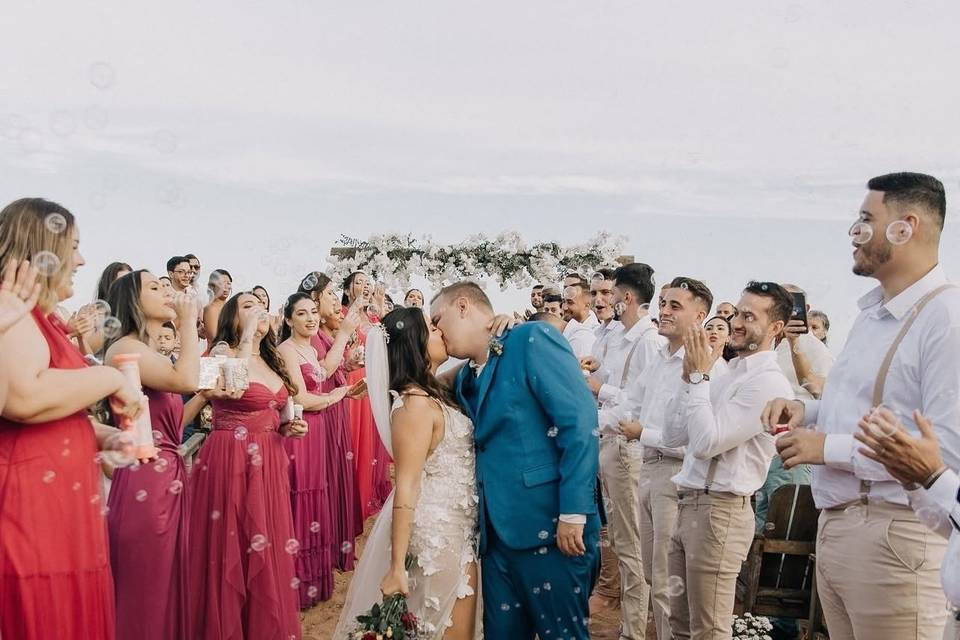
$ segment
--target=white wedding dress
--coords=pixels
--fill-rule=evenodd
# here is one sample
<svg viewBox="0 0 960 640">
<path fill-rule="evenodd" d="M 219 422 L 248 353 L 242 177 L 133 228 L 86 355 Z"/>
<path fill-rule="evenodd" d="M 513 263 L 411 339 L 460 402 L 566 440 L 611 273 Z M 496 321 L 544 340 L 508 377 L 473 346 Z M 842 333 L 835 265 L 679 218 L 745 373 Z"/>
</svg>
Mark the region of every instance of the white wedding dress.
<svg viewBox="0 0 960 640">
<path fill-rule="evenodd" d="M 408 552 L 416 558 L 408 574 L 409 586 L 408 607 L 420 621 L 429 640 L 441 640 L 448 627 L 452 625 L 451 614 L 458 599 L 477 593 L 476 639 L 482 638 L 482 610 L 479 584 L 472 584 L 466 571 L 470 563 L 476 563 L 479 577 L 477 550 L 478 497 L 476 492 L 475 459 L 472 422 L 461 412 L 441 404 L 445 421 L 444 436 L 425 462 Z M 375 523 L 350 586 L 334 638 L 340 640 L 349 638 L 356 625 L 356 618 L 381 601 L 380 584 L 390 566 L 391 554 L 391 530 L 394 496 L 392 492 Z M 391 413 L 403 406 L 403 397 L 395 397 Z"/>
</svg>

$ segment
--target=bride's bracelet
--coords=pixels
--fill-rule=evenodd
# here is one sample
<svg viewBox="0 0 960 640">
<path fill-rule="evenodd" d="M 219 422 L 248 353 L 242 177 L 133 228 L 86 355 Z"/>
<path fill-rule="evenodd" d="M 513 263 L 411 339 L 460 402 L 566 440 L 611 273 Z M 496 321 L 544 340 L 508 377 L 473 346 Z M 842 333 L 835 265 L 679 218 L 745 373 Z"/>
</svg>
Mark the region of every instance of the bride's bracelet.
<svg viewBox="0 0 960 640">
<path fill-rule="evenodd" d="M 394 510 L 404 509 L 405 510 L 411 510 L 411 511 L 415 510 L 415 508 L 407 505 L 403 505 L 395 504 L 393 507 Z"/>
</svg>

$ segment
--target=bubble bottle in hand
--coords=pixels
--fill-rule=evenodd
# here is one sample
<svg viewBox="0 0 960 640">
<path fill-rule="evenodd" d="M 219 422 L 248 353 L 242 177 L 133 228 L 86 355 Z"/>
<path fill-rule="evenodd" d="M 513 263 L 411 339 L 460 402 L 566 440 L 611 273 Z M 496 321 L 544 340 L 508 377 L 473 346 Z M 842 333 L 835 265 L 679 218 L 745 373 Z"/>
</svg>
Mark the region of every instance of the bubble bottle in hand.
<svg viewBox="0 0 960 640">
<path fill-rule="evenodd" d="M 115 364 L 131 385 L 140 390 L 142 395 L 143 408 L 138 418 L 134 420 L 125 417 L 121 419 L 121 429 L 133 432 L 135 455 L 142 463 L 157 457 L 158 452 L 154 443 L 149 407 L 149 401 L 145 394 L 142 394 L 142 386 L 139 367 L 140 354 L 132 353 L 124 353 L 114 357 Z"/>
</svg>

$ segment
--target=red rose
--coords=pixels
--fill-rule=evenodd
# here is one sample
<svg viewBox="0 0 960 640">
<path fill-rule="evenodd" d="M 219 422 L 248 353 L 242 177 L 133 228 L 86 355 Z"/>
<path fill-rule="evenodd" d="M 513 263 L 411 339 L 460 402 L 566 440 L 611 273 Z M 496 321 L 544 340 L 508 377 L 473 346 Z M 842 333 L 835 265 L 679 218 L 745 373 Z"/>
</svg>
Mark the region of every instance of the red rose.
<svg viewBox="0 0 960 640">
<path fill-rule="evenodd" d="M 376 640 L 376 634 L 372 632 L 368 631 L 368 632 L 364 634 L 362 640 Z"/>
<path fill-rule="evenodd" d="M 415 629 L 417 625 L 418 621 L 416 617 L 413 613 L 408 612 L 401 617 L 401 621 L 406 629 L 411 631 Z"/>
</svg>

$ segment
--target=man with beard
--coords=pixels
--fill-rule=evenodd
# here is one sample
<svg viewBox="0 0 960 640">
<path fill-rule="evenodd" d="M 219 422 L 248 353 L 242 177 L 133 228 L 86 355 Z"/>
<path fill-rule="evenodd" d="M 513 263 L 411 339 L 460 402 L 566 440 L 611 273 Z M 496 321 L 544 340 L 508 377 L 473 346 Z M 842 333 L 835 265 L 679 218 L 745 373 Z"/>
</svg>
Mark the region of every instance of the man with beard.
<svg viewBox="0 0 960 640">
<path fill-rule="evenodd" d="M 778 365 L 774 345 L 790 318 L 793 298 L 780 285 L 769 282 L 749 282 L 733 316 L 730 345 L 738 357 L 729 363 L 729 372 L 717 381 L 711 381 L 710 373 L 723 350 L 711 351 L 705 331 L 699 326 L 690 328 L 684 341 L 683 376 L 685 387 L 678 401 L 679 419 L 667 421 L 662 432 L 662 447 L 687 447 L 680 472 L 672 478 L 678 488 L 679 508 L 675 529 L 670 543 L 668 588 L 670 597 L 669 621 L 673 639 L 711 640 L 730 637 L 737 578 L 754 536 L 754 516 L 749 498 L 762 486 L 775 451 L 774 437 L 763 429 L 760 418 L 766 404 L 775 398 L 791 394 L 791 387 Z"/>
<path fill-rule="evenodd" d="M 944 185 L 934 177 L 916 173 L 896 173 L 873 178 L 850 234 L 853 241 L 854 274 L 875 278 L 880 285 L 859 300 L 860 313 L 828 378 L 820 401 L 774 400 L 764 412 L 764 422 L 771 430 L 784 423 L 791 430 L 776 442 L 786 468 L 813 463 L 812 491 L 820 513 L 816 568 L 819 594 L 831 639 L 940 640 L 945 620 L 945 600 L 938 577 L 946 543 L 920 522 L 909 506 L 907 490 L 919 488 L 901 484 L 879 464 L 863 454 L 854 439 L 859 423 L 869 428 L 878 420 L 878 404 L 893 412 L 908 432 L 920 435 L 912 413 L 918 409 L 933 423 L 947 466 L 960 467 L 960 290 L 949 283 L 939 261 L 939 244 L 946 211 Z M 881 443 L 894 434 L 882 432 L 877 435 Z"/>
<path fill-rule="evenodd" d="M 638 440 L 643 446 L 643 464 L 640 470 L 639 495 L 639 525 L 644 577 L 650 591 L 658 638 L 670 638 L 669 611 L 668 550 L 678 511 L 678 497 L 673 478 L 681 469 L 684 455 L 684 448 L 663 447 L 662 434 L 665 423 L 680 418 L 672 405 L 674 398 L 681 396 L 687 383 L 682 380 L 683 348 L 684 338 L 691 329 L 702 325 L 712 305 L 712 293 L 702 281 L 679 276 L 665 286 L 661 293 L 659 306 L 660 322 L 659 334 L 669 341 L 626 392 L 627 399 L 613 409 L 600 411 L 601 430 L 618 429 L 630 440 Z M 711 380 L 715 381 L 728 369 L 722 357 L 718 357 L 709 374 Z"/>
<path fill-rule="evenodd" d="M 530 303 L 534 311 L 527 311 L 525 315 L 528 321 L 534 315 L 543 311 L 544 309 L 544 284 L 537 284 L 532 289 L 530 295 Z"/>
</svg>

